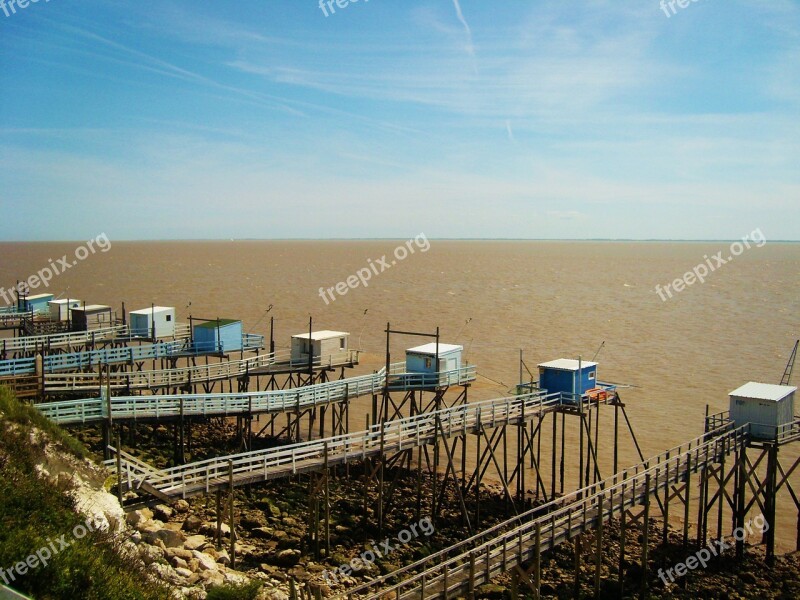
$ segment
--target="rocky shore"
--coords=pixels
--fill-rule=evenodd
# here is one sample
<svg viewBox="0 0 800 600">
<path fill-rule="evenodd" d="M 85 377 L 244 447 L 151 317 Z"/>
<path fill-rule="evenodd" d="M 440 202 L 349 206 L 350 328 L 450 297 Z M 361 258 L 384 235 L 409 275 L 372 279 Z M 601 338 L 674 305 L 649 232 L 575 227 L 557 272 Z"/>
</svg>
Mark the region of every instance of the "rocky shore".
<svg viewBox="0 0 800 600">
<path fill-rule="evenodd" d="M 315 557 L 314 547 L 309 542 L 309 477 L 269 483 L 236 490 L 234 497 L 235 531 L 235 569 L 230 552 L 227 498 L 223 504 L 222 545 L 215 544 L 217 514 L 214 497 L 197 497 L 129 512 L 124 521 L 126 543 L 153 576 L 174 586 L 176 597 L 203 599 L 220 586 L 258 582 L 262 587 L 247 597 L 274 600 L 289 599 L 295 589 L 298 598 L 338 596 L 359 584 L 454 544 L 466 535 L 454 490 L 446 497 L 433 534 L 397 546 L 391 554 L 376 561 L 370 568 L 331 580 L 323 574 L 348 562 L 378 540 L 374 493 L 370 494 L 364 514 L 364 473 L 354 464 L 346 477 L 343 471 L 333 473 L 330 482 L 331 506 L 330 553 Z M 773 569 L 767 569 L 761 549 L 749 546 L 745 560 L 738 564 L 731 551 L 674 583 L 659 577 L 658 571 L 685 560 L 696 548 L 683 548 L 680 532 L 670 530 L 667 545 L 660 545 L 662 527 L 655 519 L 650 526 L 650 552 L 647 577 L 651 598 L 795 599 L 800 597 L 800 553 L 779 557 Z M 619 526 L 615 521 L 607 525 L 602 551 L 601 598 L 638 597 L 642 581 L 640 528 L 628 527 L 624 562 L 625 588 L 621 596 L 618 580 L 619 562 Z M 569 598 L 574 595 L 574 544 L 566 543 L 544 556 L 542 571 L 543 598 Z M 397 482 L 382 536 L 391 536 L 416 521 L 416 472 L 394 471 Z M 482 490 L 481 529 L 505 519 L 507 507 L 498 488 L 487 487 Z M 593 533 L 583 537 L 579 583 L 583 597 L 593 597 L 594 564 Z M 195 458 L 221 452 L 220 446 L 232 443 L 228 426 L 207 426 Z M 506 574 L 479 590 L 479 598 L 510 598 L 512 581 Z M 158 466 L 167 466 L 172 458 L 159 449 L 170 445 L 143 444 L 138 454 Z M 423 478 L 423 516 L 432 494 L 432 479 Z M 87 429 L 77 436 L 96 449 L 97 433 Z M 118 516 L 117 499 L 103 491 L 105 504 Z M 153 443 L 170 432 L 155 430 Z M 519 592 L 524 596 L 527 588 L 522 584 Z"/>
</svg>

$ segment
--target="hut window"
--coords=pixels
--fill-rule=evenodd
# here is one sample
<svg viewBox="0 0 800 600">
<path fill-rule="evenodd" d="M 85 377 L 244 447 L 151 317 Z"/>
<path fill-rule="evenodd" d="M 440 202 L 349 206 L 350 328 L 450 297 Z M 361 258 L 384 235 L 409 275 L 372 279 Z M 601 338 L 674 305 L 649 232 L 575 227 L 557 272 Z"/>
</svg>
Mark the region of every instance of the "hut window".
<svg viewBox="0 0 800 600">
<path fill-rule="evenodd" d="M 167 322 L 171 322 L 172 320 L 172 315 L 168 315 L 170 314 L 166 315 L 166 320 Z"/>
<path fill-rule="evenodd" d="M 425 358 L 425 367 L 426 369 L 430 369 L 432 365 L 432 359 L 430 358 Z"/>
<path fill-rule="evenodd" d="M 596 373 L 594 372 L 590 372 L 588 376 L 588 377 L 590 380 L 594 380 L 595 378 Z"/>
<path fill-rule="evenodd" d="M 344 338 L 340 338 L 340 349 L 344 349 L 345 347 L 345 340 Z"/>
</svg>

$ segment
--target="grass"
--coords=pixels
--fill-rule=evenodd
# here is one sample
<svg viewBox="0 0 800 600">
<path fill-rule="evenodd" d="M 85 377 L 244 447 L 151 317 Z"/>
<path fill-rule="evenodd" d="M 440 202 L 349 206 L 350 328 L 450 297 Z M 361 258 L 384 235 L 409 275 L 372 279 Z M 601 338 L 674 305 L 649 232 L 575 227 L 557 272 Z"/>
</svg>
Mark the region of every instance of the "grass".
<svg viewBox="0 0 800 600">
<path fill-rule="evenodd" d="M 7 389 L 0 388 L 0 513 L 0 566 L 12 588 L 41 600 L 79 598 L 90 600 L 166 600 L 171 597 L 169 588 L 147 579 L 143 569 L 122 554 L 120 541 L 107 533 L 93 531 L 78 540 L 73 533 L 77 525 L 84 523 L 85 519 L 76 513 L 71 499 L 61 487 L 34 474 L 44 455 L 44 442 L 34 443 L 29 436 L 31 425 L 45 431 L 52 441 L 78 456 L 86 455 L 78 442 L 44 418 L 32 407 L 19 403 Z M 56 549 L 47 565 L 40 565 L 21 575 L 16 569 L 11 576 L 7 571 L 47 547 Z M 58 539 L 66 540 L 69 547 L 62 549 Z"/>
<path fill-rule="evenodd" d="M 78 458 L 84 458 L 89 455 L 84 445 L 66 432 L 31 405 L 20 403 L 6 387 L 0 387 L 0 411 L 4 419 L 28 427 L 35 427 L 47 434 L 51 441 Z"/>
<path fill-rule="evenodd" d="M 252 581 L 244 584 L 218 586 L 210 589 L 208 592 L 206 600 L 255 600 L 262 585 L 259 581 Z"/>
</svg>

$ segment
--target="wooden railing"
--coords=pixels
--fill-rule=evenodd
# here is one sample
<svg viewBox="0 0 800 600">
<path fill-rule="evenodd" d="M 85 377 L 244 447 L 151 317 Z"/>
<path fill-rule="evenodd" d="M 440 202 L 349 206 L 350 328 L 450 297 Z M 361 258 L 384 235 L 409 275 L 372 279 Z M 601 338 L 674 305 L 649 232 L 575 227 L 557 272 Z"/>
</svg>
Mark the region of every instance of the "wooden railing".
<svg viewBox="0 0 800 600">
<path fill-rule="evenodd" d="M 265 450 L 255 451 L 205 460 L 164 470 L 163 475 L 147 477 L 147 483 L 162 494 L 184 497 L 229 485 L 229 477 L 233 478 L 234 486 L 290 476 L 297 473 L 318 470 L 325 465 L 332 466 L 360 460 L 383 452 L 390 454 L 429 444 L 436 439 L 472 433 L 482 428 L 515 423 L 536 418 L 543 410 L 554 410 L 561 404 L 560 394 L 548 395 L 536 393 L 457 406 L 400 419 L 373 426 L 367 430 Z"/>
<path fill-rule="evenodd" d="M 696 471 L 747 445 L 749 439 L 747 426 L 736 430 L 722 429 L 706 435 L 652 458 L 610 478 L 574 492 L 491 528 L 448 549 L 350 590 L 340 597 L 377 599 L 383 598 L 418 599 L 454 598 L 465 595 L 516 566 L 530 561 L 534 556 L 596 527 L 603 522 L 642 502 L 647 498 L 670 485 L 684 480 L 687 473 Z M 402 577 L 401 582 L 386 585 Z"/>
</svg>

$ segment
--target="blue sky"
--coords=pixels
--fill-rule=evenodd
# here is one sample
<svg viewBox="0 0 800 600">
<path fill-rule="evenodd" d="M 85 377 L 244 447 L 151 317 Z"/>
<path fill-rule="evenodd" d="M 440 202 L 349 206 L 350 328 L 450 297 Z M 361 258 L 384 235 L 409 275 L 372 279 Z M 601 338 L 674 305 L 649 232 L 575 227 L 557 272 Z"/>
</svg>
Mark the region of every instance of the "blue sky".
<svg viewBox="0 0 800 600">
<path fill-rule="evenodd" d="M 667 17 L 656 0 L 575 1 L 361 0 L 326 16 L 316 0 L 114 1 L 41 0 L 6 16 L 0 8 L 0 190 L 0 240 L 86 239 L 104 231 L 112 239 L 407 237 L 423 232 L 429 237 L 734 239 L 760 228 L 768 239 L 800 239 L 800 3 L 795 1 L 696 0 Z"/>
</svg>

